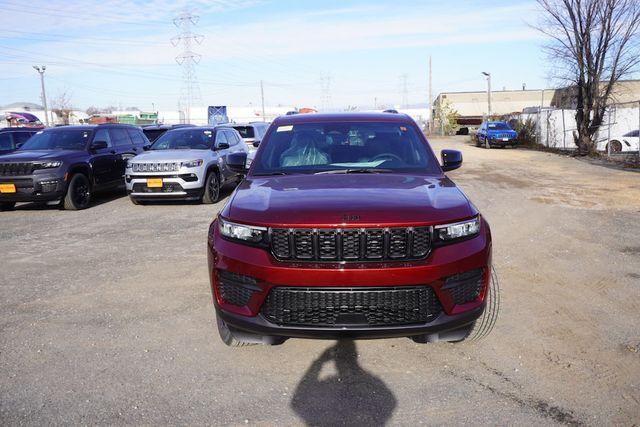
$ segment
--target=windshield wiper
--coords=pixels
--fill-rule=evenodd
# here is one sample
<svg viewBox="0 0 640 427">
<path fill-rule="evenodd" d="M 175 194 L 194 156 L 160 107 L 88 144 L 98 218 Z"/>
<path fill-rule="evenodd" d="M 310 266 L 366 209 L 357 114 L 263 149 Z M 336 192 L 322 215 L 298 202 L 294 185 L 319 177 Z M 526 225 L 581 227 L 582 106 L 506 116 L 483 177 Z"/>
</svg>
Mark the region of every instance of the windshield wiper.
<svg viewBox="0 0 640 427">
<path fill-rule="evenodd" d="M 286 172 L 279 171 L 275 172 L 263 173 L 257 174 L 253 174 L 253 176 L 266 176 L 285 175 L 289 175 L 292 173 Z"/>
<path fill-rule="evenodd" d="M 374 173 L 372 174 L 381 173 L 390 173 L 394 171 L 390 169 L 372 168 L 353 168 L 349 169 L 339 169 L 323 171 L 314 174 L 357 174 Z"/>
</svg>

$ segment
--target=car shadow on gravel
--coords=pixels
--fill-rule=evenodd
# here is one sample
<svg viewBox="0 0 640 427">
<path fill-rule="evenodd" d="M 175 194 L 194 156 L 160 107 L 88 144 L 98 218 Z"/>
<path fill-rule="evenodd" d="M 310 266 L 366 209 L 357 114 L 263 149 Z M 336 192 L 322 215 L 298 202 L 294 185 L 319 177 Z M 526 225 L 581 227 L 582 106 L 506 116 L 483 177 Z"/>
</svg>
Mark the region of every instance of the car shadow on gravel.
<svg viewBox="0 0 640 427">
<path fill-rule="evenodd" d="M 356 345 L 353 340 L 339 340 L 336 345 L 325 350 L 310 366 L 296 388 L 290 404 L 295 413 L 308 425 L 320 426 L 355 425 L 381 426 L 386 425 L 392 415 L 397 403 L 395 396 L 382 380 L 363 369 L 358 363 Z M 334 374 L 322 375 L 323 368 L 332 362 L 335 366 Z"/>
<path fill-rule="evenodd" d="M 124 187 L 116 189 L 100 191 L 92 194 L 90 206 L 86 209 L 89 209 L 121 198 L 127 195 Z M 30 202 L 26 203 L 18 203 L 13 210 L 61 210 L 60 204 L 50 205 L 45 203 Z"/>
</svg>

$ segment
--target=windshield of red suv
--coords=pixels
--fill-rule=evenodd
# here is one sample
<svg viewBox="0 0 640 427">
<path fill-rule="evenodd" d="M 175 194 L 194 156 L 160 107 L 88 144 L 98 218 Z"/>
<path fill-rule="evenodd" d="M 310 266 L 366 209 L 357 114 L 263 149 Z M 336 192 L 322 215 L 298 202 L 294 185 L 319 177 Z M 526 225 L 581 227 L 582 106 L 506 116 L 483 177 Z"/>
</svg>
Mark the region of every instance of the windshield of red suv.
<svg viewBox="0 0 640 427">
<path fill-rule="evenodd" d="M 63 130 L 39 131 L 21 146 L 20 150 L 85 150 L 92 134 L 92 130 L 66 129 Z"/>
<path fill-rule="evenodd" d="M 252 175 L 265 175 L 295 173 L 329 173 L 370 172 L 374 173 L 395 172 L 418 172 L 428 174 L 440 173 L 437 161 L 418 134 L 413 126 L 397 123 L 363 122 L 341 122 L 339 123 L 307 123 L 291 125 L 280 125 L 271 132 L 262 143 L 262 147 L 254 162 Z"/>
</svg>

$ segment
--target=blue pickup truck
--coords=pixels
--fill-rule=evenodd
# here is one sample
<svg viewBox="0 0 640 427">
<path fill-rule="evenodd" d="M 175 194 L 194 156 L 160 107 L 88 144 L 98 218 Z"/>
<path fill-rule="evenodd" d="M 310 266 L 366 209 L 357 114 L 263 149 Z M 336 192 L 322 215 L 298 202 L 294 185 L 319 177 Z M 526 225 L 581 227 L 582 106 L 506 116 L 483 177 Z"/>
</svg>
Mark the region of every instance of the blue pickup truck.
<svg viewBox="0 0 640 427">
<path fill-rule="evenodd" d="M 484 121 L 481 125 L 476 134 L 476 147 L 484 146 L 486 148 L 490 148 L 493 146 L 503 147 L 508 146 L 514 147 L 517 143 L 517 132 L 512 129 L 506 122 L 498 121 Z"/>
</svg>

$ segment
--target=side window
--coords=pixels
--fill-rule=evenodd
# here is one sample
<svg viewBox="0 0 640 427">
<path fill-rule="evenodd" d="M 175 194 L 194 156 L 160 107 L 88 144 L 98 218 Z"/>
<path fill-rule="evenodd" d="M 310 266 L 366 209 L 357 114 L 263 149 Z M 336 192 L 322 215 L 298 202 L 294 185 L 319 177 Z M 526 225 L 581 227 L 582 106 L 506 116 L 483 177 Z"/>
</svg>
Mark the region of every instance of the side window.
<svg viewBox="0 0 640 427">
<path fill-rule="evenodd" d="M 115 146 L 124 146 L 131 145 L 131 140 L 130 140 L 126 129 L 122 128 L 117 128 L 113 129 L 108 129 L 112 141 Z"/>
<path fill-rule="evenodd" d="M 234 146 L 237 145 L 238 141 L 238 140 L 234 131 L 228 130 L 227 129 L 226 134 L 227 140 L 230 146 Z"/>
<path fill-rule="evenodd" d="M 22 144 L 28 140 L 33 134 L 29 132 L 17 132 L 13 134 L 14 143 L 17 147 L 17 145 Z"/>
<path fill-rule="evenodd" d="M 226 134 L 227 133 L 222 130 L 218 130 L 216 134 L 215 146 L 217 147 L 220 143 L 225 143 L 230 144 L 227 139 Z"/>
<path fill-rule="evenodd" d="M 0 133 L 0 150 L 12 150 L 14 147 L 12 141 L 11 136 L 8 132 L 6 133 Z"/>
<path fill-rule="evenodd" d="M 113 147 L 113 144 L 111 138 L 107 129 L 98 129 L 95 133 L 93 141 L 104 141 L 107 143 L 107 147 L 109 148 Z"/>
<path fill-rule="evenodd" d="M 148 141 L 142 132 L 136 129 L 127 129 L 127 132 L 130 138 L 134 145 L 144 145 L 149 143 Z"/>
</svg>

